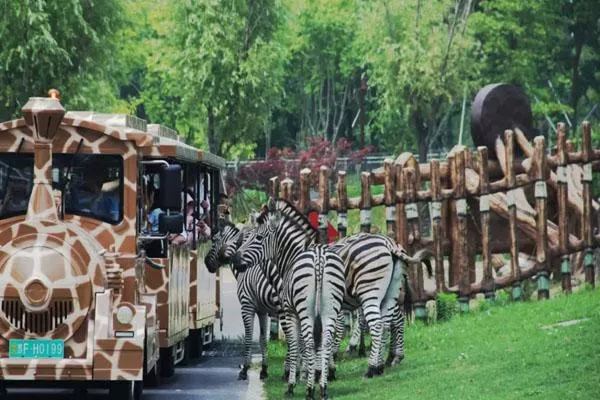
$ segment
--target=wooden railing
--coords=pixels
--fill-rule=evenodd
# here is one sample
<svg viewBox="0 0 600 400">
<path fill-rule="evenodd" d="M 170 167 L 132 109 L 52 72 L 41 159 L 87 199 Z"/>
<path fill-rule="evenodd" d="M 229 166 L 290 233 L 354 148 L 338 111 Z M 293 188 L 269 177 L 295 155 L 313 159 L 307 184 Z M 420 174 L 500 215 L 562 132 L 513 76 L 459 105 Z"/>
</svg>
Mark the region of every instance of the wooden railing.
<svg viewBox="0 0 600 400">
<path fill-rule="evenodd" d="M 557 147 L 548 155 L 544 136 L 536 137 L 532 145 L 518 129 L 506 131 L 504 137 L 496 141 L 497 160 L 488 160 L 488 147 L 479 147 L 475 153 L 463 146 L 454 147 L 445 161 L 434 160 L 420 165 L 412 153 L 402 153 L 396 160 L 386 159 L 382 169 L 360 173 L 361 195 L 348 199 L 345 171 L 336 172 L 335 191 L 331 190 L 333 176 L 326 166 L 320 168 L 318 180 L 318 198 L 310 200 L 310 169 L 301 170 L 297 185 L 290 177 L 280 181 L 275 177 L 269 181 L 269 193 L 294 202 L 302 212 L 319 211 L 319 239 L 325 242 L 327 233 L 327 216 L 330 211 L 338 212 L 337 226 L 340 237 L 347 234 L 347 210 L 360 209 L 360 231 L 371 231 L 371 214 L 374 207 L 385 206 L 386 232 L 411 253 L 427 246 L 435 253 L 435 291 L 425 291 L 423 269 L 410 270 L 416 294 L 416 316 L 424 316 L 426 301 L 434 298 L 436 292 L 457 293 L 462 309 L 468 309 L 468 300 L 479 292 L 490 298 L 498 288 L 512 287 L 512 298 L 522 298 L 522 281 L 536 275 L 539 298 L 549 297 L 549 278 L 551 262 L 560 260 L 563 291 L 571 292 L 571 253 L 584 253 L 585 281 L 593 286 L 595 281 L 592 251 L 600 242 L 598 215 L 599 206 L 592 198 L 592 172 L 600 170 L 600 150 L 592 148 L 590 124 L 586 122 L 582 125 L 580 150 L 566 138 L 565 124 L 558 124 Z M 510 253 L 510 275 L 495 277 L 492 268 L 492 253 Z M 424 237 L 418 203 L 428 203 L 431 220 L 431 235 Z M 535 253 L 535 263 L 525 268 L 520 267 L 518 261 L 519 252 Z M 477 254 L 481 257 L 483 268 L 481 280 L 476 281 L 475 262 Z M 371 188 L 376 185 L 384 185 L 383 194 L 373 195 Z M 444 257 L 448 258 L 447 272 L 444 266 Z"/>
</svg>

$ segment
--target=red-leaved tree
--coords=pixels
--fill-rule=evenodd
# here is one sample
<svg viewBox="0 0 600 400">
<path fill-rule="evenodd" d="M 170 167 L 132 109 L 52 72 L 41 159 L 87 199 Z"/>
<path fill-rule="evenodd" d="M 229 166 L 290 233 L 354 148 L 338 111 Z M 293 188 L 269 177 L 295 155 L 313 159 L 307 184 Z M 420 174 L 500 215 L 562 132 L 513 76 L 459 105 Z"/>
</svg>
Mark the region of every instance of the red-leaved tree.
<svg viewBox="0 0 600 400">
<path fill-rule="evenodd" d="M 351 142 L 344 138 L 338 139 L 334 145 L 326 139 L 319 137 L 311 137 L 308 141 L 308 149 L 297 152 L 289 148 L 272 148 L 268 150 L 266 160 L 242 165 L 237 172 L 230 170 L 227 175 L 228 193 L 234 196 L 239 190 L 248 189 L 267 191 L 269 179 L 275 176 L 279 177 L 280 181 L 288 177 L 298 182 L 300 171 L 305 168 L 311 168 L 311 185 L 315 186 L 318 179 L 318 172 L 321 166 L 326 165 L 333 171 L 339 158 L 343 157 L 347 158 L 347 167 L 360 163 L 363 158 L 374 151 L 374 147 L 369 146 L 359 150 L 353 150 Z"/>
</svg>

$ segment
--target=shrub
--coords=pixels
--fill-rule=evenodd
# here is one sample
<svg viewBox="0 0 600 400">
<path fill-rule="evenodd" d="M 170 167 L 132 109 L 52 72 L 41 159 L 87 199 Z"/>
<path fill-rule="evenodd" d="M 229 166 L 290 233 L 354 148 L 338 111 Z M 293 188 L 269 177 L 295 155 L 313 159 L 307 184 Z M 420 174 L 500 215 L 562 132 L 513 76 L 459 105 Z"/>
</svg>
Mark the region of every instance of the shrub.
<svg viewBox="0 0 600 400">
<path fill-rule="evenodd" d="M 272 147 L 267 153 L 266 160 L 245 165 L 239 168 L 237 174 L 228 173 L 227 178 L 227 188 L 229 193 L 234 196 L 244 189 L 251 189 L 266 192 L 270 178 L 277 176 L 280 181 L 287 177 L 297 180 L 302 169 L 307 168 L 311 169 L 311 186 L 316 186 L 318 179 L 318 172 L 321 166 L 325 165 L 332 169 L 334 168 L 338 157 L 349 157 L 349 165 L 358 162 L 375 149 L 371 146 L 357 150 L 352 150 L 352 143 L 344 138 L 339 139 L 334 145 L 326 139 L 319 137 L 308 138 L 308 147 L 304 150 L 298 151 L 288 148 L 281 149 Z M 293 189 L 297 190 L 299 186 L 296 181 Z M 330 177 L 333 181 L 335 177 L 333 173 Z"/>
<path fill-rule="evenodd" d="M 457 296 L 454 294 L 438 293 L 436 296 L 436 307 L 437 321 L 446 321 L 450 319 L 453 315 L 457 314 L 459 309 L 458 304 Z"/>
</svg>

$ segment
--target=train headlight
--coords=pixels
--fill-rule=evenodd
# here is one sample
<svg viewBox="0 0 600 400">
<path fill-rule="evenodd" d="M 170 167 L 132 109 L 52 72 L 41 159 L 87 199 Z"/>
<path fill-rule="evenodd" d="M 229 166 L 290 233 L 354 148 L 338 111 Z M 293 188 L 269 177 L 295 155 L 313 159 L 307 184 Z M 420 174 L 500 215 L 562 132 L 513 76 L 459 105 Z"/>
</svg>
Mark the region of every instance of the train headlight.
<svg viewBox="0 0 600 400">
<path fill-rule="evenodd" d="M 120 306 L 117 310 L 116 316 L 117 320 L 120 324 L 127 325 L 132 321 L 134 315 L 133 314 L 133 310 L 128 306 Z"/>
</svg>

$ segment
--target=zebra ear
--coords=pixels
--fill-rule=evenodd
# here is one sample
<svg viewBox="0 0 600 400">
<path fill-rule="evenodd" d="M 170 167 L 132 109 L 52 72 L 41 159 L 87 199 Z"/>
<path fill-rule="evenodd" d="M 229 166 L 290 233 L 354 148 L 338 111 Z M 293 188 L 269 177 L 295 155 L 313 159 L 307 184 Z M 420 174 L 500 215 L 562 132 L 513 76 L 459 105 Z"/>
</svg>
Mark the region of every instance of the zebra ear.
<svg viewBox="0 0 600 400">
<path fill-rule="evenodd" d="M 270 196 L 267 205 L 268 211 L 273 212 L 276 210 L 276 204 L 275 200 L 271 197 Z"/>
<path fill-rule="evenodd" d="M 251 225 L 256 225 L 256 221 L 257 217 L 255 213 L 250 211 L 248 219 L 248 223 Z"/>
</svg>

